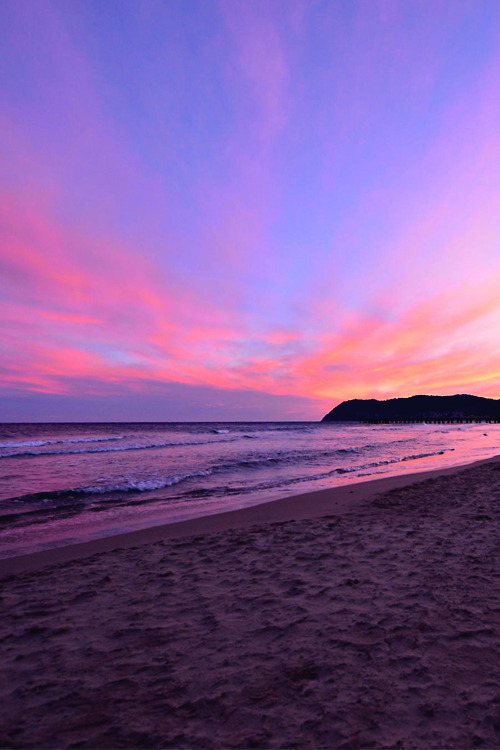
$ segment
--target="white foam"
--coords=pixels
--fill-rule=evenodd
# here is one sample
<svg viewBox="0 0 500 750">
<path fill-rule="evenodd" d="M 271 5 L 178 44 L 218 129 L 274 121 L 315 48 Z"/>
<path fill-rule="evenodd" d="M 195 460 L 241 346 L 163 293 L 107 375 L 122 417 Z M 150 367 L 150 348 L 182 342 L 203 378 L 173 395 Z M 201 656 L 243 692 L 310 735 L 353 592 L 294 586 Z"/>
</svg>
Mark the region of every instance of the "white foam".
<svg viewBox="0 0 500 750">
<path fill-rule="evenodd" d="M 208 476 L 212 473 L 211 470 L 201 470 L 195 472 L 173 475 L 166 477 L 160 477 L 148 479 L 128 479 L 124 481 L 112 484 L 106 484 L 98 485 L 82 488 L 76 491 L 86 494 L 102 494 L 116 492 L 125 492 L 136 491 L 143 492 L 161 489 L 172 486 L 191 478 L 196 477 Z"/>
<path fill-rule="evenodd" d="M 230 442 L 240 439 L 239 437 L 231 437 L 226 439 L 219 439 L 195 441 L 185 441 L 142 443 L 137 443 L 129 445 L 107 447 L 96 447 L 80 450 L 70 449 L 66 450 L 32 451 L 26 450 L 0 453 L 0 458 L 11 458 L 23 456 L 43 456 L 66 455 L 75 455 L 97 453 L 117 452 L 135 450 L 142 450 L 169 447 L 196 446 L 213 443 Z M 28 447 L 38 447 L 38 445 L 47 445 L 51 441 L 45 441 Z M 63 442 L 61 441 L 52 441 L 52 444 Z M 15 447 L 11 443 L 8 447 Z"/>
<path fill-rule="evenodd" d="M 25 441 L 0 443 L 0 449 L 4 449 L 26 447 L 40 447 L 46 445 L 66 444 L 85 443 L 102 442 L 115 441 L 125 439 L 125 436 L 121 435 L 119 436 L 93 437 L 85 438 L 75 438 L 39 440 L 29 440 Z"/>
</svg>

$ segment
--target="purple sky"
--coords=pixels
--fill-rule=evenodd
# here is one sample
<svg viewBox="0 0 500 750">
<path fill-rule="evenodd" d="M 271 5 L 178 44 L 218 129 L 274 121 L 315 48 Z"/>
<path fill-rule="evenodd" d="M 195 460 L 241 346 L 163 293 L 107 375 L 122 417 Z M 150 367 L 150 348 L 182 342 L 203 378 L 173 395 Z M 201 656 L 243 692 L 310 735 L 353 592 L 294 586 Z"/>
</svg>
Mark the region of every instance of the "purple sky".
<svg viewBox="0 0 500 750">
<path fill-rule="evenodd" d="M 330 0 L 326 1 L 186 0 L 2 0 L 0 7 L 0 312 L 0 421 L 317 419 L 343 398 L 466 392 L 499 397 L 500 365 L 500 4 L 491 0 Z"/>
</svg>

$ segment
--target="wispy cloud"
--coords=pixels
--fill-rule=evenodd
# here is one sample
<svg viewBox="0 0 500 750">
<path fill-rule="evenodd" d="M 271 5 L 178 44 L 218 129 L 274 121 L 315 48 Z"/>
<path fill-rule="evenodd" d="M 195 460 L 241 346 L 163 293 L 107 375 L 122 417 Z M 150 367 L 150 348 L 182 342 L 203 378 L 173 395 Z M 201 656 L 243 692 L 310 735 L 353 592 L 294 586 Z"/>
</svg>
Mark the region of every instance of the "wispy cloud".
<svg viewBox="0 0 500 750">
<path fill-rule="evenodd" d="M 148 393 L 167 394 L 190 393 L 235 414 L 242 392 L 262 418 L 261 405 L 276 403 L 283 417 L 317 415 L 340 399 L 464 391 L 499 396 L 500 281 L 499 246 L 500 105 L 498 95 L 500 10 L 490 3 L 405 3 L 239 2 L 126 5 L 117 34 L 113 6 L 32 1 L 29 14 L 18 2 L 6 0 L 0 9 L 0 33 L 4 42 L 0 113 L 0 313 L 2 321 L 0 383 L 3 392 L 74 400 L 128 394 L 145 405 Z"/>
</svg>

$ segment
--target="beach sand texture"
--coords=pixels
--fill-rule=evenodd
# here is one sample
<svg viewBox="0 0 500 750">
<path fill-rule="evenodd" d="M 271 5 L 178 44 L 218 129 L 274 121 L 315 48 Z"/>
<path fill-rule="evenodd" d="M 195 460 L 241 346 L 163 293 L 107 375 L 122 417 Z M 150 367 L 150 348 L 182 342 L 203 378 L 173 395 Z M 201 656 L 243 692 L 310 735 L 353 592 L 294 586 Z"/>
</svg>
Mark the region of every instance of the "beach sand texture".
<svg viewBox="0 0 500 750">
<path fill-rule="evenodd" d="M 500 747 L 500 460 L 495 460 L 413 483 L 368 498 L 352 512 L 341 512 L 310 518 L 277 521 L 154 542 L 106 552 L 6 578 L 2 580 L 0 638 L 3 678 L 0 688 L 0 743 L 1 747 L 156 748 L 244 748 L 248 747 L 331 748 L 437 748 Z"/>
</svg>

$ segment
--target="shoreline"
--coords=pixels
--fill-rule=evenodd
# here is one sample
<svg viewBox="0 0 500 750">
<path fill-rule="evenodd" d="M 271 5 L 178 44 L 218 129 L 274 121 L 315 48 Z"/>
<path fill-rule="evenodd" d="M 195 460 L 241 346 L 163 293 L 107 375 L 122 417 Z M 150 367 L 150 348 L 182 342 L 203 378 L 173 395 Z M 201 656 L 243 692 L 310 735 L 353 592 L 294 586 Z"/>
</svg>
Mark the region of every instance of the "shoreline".
<svg viewBox="0 0 500 750">
<path fill-rule="evenodd" d="M 7 748 L 142 748 L 264 750 L 299 747 L 308 750 L 323 748 L 500 748 L 500 456 L 467 465 L 385 479 L 292 497 L 247 509 L 101 541 L 111 548 L 99 554 L 96 542 L 62 551 L 72 562 L 56 561 L 52 552 L 27 559 L 33 570 L 2 580 L 2 617 L 0 621 L 0 656 L 6 677 L 0 685 L 0 746 Z"/>
<path fill-rule="evenodd" d="M 45 550 L 0 559 L 0 579 L 24 573 L 37 571 L 47 567 L 79 560 L 102 553 L 131 548 L 192 536 L 205 536 L 231 530 L 249 528 L 253 526 L 321 518 L 327 515 L 343 515 L 353 513 L 380 495 L 442 476 L 450 476 L 484 464 L 500 460 L 500 454 L 478 461 L 449 467 L 373 479 L 331 488 L 287 496 L 239 509 L 226 511 L 112 535 L 89 541 L 55 547 Z"/>
</svg>

